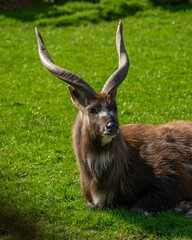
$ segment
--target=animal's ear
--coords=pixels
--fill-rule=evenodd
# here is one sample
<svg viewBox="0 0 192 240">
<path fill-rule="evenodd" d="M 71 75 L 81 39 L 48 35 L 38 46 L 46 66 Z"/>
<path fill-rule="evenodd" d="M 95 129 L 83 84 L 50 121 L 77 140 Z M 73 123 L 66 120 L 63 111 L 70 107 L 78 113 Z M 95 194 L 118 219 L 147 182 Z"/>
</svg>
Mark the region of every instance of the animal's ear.
<svg viewBox="0 0 192 240">
<path fill-rule="evenodd" d="M 70 93 L 72 102 L 73 102 L 76 107 L 80 109 L 87 107 L 88 104 L 89 106 L 89 98 L 88 98 L 83 94 L 79 91 L 74 88 L 75 87 L 69 86 L 68 85 L 68 89 Z"/>
</svg>

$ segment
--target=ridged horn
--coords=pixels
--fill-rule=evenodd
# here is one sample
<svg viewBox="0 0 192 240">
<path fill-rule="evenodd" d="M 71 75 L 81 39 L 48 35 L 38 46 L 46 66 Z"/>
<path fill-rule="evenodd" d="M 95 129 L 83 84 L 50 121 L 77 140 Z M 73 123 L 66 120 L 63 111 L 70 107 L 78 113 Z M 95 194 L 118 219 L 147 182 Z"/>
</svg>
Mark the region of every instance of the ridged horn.
<svg viewBox="0 0 192 240">
<path fill-rule="evenodd" d="M 48 52 L 46 48 L 42 37 L 40 33 L 36 27 L 35 30 L 37 39 L 39 55 L 42 63 L 47 69 L 49 71 L 57 77 L 72 86 L 79 92 L 87 97 L 94 97 L 96 93 L 95 92 L 92 88 L 92 87 L 88 85 L 85 81 L 73 73 L 67 70 L 56 65 L 55 65 Z"/>
<path fill-rule="evenodd" d="M 109 94 L 116 94 L 116 91 L 118 87 L 125 78 L 127 75 L 130 63 L 129 64 L 129 59 L 124 45 L 123 36 L 123 32 L 122 21 L 120 20 L 117 28 L 116 37 L 116 46 L 119 58 L 119 66 L 117 70 L 110 76 L 103 87 L 102 92 Z"/>
</svg>

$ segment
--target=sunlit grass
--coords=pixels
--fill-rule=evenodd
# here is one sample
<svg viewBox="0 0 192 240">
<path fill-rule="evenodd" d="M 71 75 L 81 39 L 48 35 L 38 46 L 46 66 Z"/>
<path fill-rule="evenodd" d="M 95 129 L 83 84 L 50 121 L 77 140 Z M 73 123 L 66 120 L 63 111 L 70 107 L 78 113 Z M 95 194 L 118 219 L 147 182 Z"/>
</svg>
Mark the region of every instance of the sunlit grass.
<svg viewBox="0 0 192 240">
<path fill-rule="evenodd" d="M 101 211 L 92 211 L 86 208 L 86 204 L 81 194 L 78 169 L 76 165 L 71 142 L 71 130 L 77 111 L 71 102 L 66 88 L 66 84 L 51 76 L 42 66 L 38 56 L 33 23 L 11 22 L 4 17 L 0 28 L 1 54 L 0 63 L 1 87 L 1 125 L 0 198 L 1 202 L 0 213 L 0 239 L 11 239 L 16 236 L 21 239 L 154 239 L 191 239 L 191 220 L 185 219 L 181 214 L 163 213 L 153 216 L 137 216 L 122 209 L 117 209 Z M 191 41 L 192 37 L 191 11 L 179 11 L 172 13 L 168 11 L 152 9 L 128 18 L 123 19 L 125 43 L 130 56 L 131 66 L 128 77 L 120 87 L 118 93 L 119 119 L 122 124 L 129 123 L 163 123 L 172 119 L 192 119 L 192 63 L 191 59 L 192 53 Z M 117 21 L 92 25 L 60 28 L 44 27 L 40 29 L 50 53 L 56 63 L 78 74 L 99 92 L 106 80 L 117 67 L 117 55 L 115 47 L 115 36 Z"/>
</svg>

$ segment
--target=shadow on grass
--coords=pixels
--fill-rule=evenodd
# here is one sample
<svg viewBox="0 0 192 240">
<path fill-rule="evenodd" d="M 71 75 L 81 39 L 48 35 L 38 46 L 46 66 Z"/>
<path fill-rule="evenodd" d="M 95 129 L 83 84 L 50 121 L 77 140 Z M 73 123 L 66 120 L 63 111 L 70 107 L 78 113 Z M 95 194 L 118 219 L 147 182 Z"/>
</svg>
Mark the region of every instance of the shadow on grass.
<svg viewBox="0 0 192 240">
<path fill-rule="evenodd" d="M 159 6 L 163 9 L 171 12 L 183 11 L 187 11 L 191 9 L 192 9 L 192 5 L 187 2 L 189 1 L 184 2 L 186 3 L 171 3 L 173 4 L 169 3 L 165 3 L 160 5 L 153 5 L 155 6 Z"/>
<path fill-rule="evenodd" d="M 39 233 L 39 228 L 38 230 L 37 223 L 38 222 L 37 215 L 36 217 L 34 212 L 33 215 L 26 213 L 21 213 L 21 210 L 20 210 L 15 207 L 13 202 L 8 204 L 5 200 L 0 202 L 0 238 L 3 237 L 3 239 L 7 239 L 26 240 L 32 240 L 36 239 L 37 233 Z"/>
<path fill-rule="evenodd" d="M 42 14 L 45 16 L 47 15 L 49 11 L 52 7 L 52 5 L 43 3 L 36 0 L 33 2 L 29 2 L 29 3 L 25 5 L 26 4 L 20 6 L 19 4 L 20 0 L 15 6 L 15 2 L 13 5 L 12 2 L 13 1 L 0 0 L 0 14 L 5 16 L 7 18 L 12 18 L 20 21 L 27 22 L 31 22 L 35 21 L 38 17 L 38 16 Z"/>
<path fill-rule="evenodd" d="M 16 7 L 21 5 L 18 4 L 26 1 L 22 0 L 17 1 L 17 5 L 13 4 L 14 0 L 0 0 L 0 13 L 6 17 L 18 20 L 24 22 L 30 22 L 37 21 L 37 25 L 53 25 L 57 26 L 70 25 L 79 25 L 83 23 L 96 23 L 105 20 L 107 21 L 114 20 L 136 14 L 137 12 L 145 10 L 157 6 L 161 6 L 161 8 L 171 12 L 180 11 L 185 11 L 190 10 L 192 6 L 187 1 L 183 3 L 171 4 L 167 4 L 155 5 L 146 1 L 144 4 L 139 2 L 132 2 L 122 1 L 118 3 L 114 0 L 110 1 L 104 1 L 104 3 L 98 3 L 96 0 L 96 3 L 85 3 L 82 8 L 82 3 L 78 4 L 78 1 L 66 1 L 62 5 L 58 5 L 35 0 L 36 1 L 27 0 L 26 2 L 29 4 L 24 4 L 22 8 Z M 65 6 L 70 2 L 70 7 L 69 5 Z"/>
<path fill-rule="evenodd" d="M 164 238 L 169 239 L 178 238 L 176 237 L 183 239 L 191 239 L 192 235 L 191 229 L 191 219 L 187 218 L 185 218 L 183 214 L 178 213 L 166 212 L 162 212 L 158 214 L 152 216 L 137 215 L 128 211 L 129 210 L 121 209 L 113 209 L 115 210 L 111 210 L 111 215 L 125 220 L 124 221 L 130 224 L 132 224 L 140 228 L 141 230 L 141 239 L 145 239 L 145 238 L 142 234 L 142 230 L 152 236 L 152 238 L 146 238 L 149 239 L 154 239 L 163 237 Z"/>
</svg>

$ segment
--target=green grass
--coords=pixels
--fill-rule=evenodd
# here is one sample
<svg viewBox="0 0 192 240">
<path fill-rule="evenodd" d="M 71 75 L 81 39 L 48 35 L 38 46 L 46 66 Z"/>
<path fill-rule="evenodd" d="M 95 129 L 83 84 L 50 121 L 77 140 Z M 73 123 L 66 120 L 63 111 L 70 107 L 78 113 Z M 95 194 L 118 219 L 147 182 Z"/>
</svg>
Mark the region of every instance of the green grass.
<svg viewBox="0 0 192 240">
<path fill-rule="evenodd" d="M 60 26 L 75 25 L 86 24 L 90 22 L 97 23 L 103 20 L 112 20 L 124 17 L 128 15 L 133 15 L 139 11 L 151 8 L 152 4 L 151 4 L 150 0 L 139 0 L 141 1 L 133 0 L 109 0 L 89 1 L 85 1 L 62 1 L 66 4 L 51 4 L 50 1 L 46 3 L 39 2 L 38 5 L 33 3 L 30 7 L 28 11 L 24 10 L 16 11 L 11 10 L 5 12 L 6 17 L 11 18 L 15 17 L 20 20 L 29 21 L 33 20 L 37 25 L 44 26 L 49 25 Z M 8 6 L 12 4 L 9 3 Z"/>
<path fill-rule="evenodd" d="M 60 240 L 69 239 L 160 239 L 189 240 L 192 236 L 191 220 L 184 218 L 182 214 L 176 214 L 164 212 L 154 216 L 138 216 L 122 209 L 115 209 L 100 211 L 95 211 L 88 209 L 81 193 L 79 182 L 79 173 L 72 148 L 71 137 L 71 130 L 77 111 L 73 106 L 66 88 L 66 84 L 51 76 L 42 66 L 39 60 L 34 32 L 35 22 L 25 22 L 1 16 L 0 29 L 1 52 L 0 65 L 1 128 L 0 193 L 0 239 L 43 239 L 47 240 L 52 239 Z M 185 11 L 181 10 L 173 12 L 157 8 L 139 12 L 133 16 L 123 19 L 125 42 L 131 61 L 131 66 L 128 77 L 120 87 L 118 92 L 119 118 L 121 124 L 128 123 L 162 123 L 175 119 L 192 119 L 192 48 L 191 41 L 192 37 L 191 10 Z M 117 67 L 117 55 L 115 47 L 115 34 L 117 21 L 92 24 L 57 28 L 50 26 L 40 28 L 46 44 L 55 62 L 60 65 L 78 74 L 99 91 L 108 77 Z"/>
</svg>

